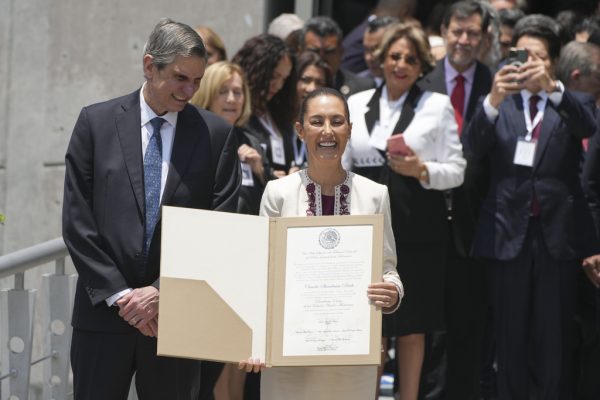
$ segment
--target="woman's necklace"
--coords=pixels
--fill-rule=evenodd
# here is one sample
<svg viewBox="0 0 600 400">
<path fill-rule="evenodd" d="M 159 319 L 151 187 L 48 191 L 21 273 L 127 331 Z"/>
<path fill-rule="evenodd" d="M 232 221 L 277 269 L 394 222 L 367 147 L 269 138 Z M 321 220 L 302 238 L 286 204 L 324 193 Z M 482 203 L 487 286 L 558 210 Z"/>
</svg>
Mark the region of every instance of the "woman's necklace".
<svg viewBox="0 0 600 400">
<path fill-rule="evenodd" d="M 306 188 L 308 199 L 309 208 L 305 211 L 307 216 L 322 216 L 322 199 L 321 186 L 310 179 L 307 169 L 301 171 L 307 183 Z M 350 203 L 349 195 L 350 191 L 348 184 L 349 174 L 346 172 L 346 177 L 343 183 L 335 186 L 335 192 L 334 215 L 349 215 Z"/>
</svg>

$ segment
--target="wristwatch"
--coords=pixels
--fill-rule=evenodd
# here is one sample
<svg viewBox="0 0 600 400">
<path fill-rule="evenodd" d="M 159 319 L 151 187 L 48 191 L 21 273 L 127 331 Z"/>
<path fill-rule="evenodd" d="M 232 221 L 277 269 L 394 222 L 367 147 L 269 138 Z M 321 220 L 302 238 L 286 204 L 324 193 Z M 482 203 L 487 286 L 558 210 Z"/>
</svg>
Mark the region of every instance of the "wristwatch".
<svg viewBox="0 0 600 400">
<path fill-rule="evenodd" d="M 554 83 L 552 90 L 551 90 L 546 93 L 553 93 L 560 92 L 561 90 L 561 85 L 559 80 L 555 80 Z"/>
<path fill-rule="evenodd" d="M 429 181 L 428 180 L 428 170 L 426 166 L 424 164 L 421 168 L 421 170 L 419 176 L 419 180 L 425 182 Z"/>
</svg>

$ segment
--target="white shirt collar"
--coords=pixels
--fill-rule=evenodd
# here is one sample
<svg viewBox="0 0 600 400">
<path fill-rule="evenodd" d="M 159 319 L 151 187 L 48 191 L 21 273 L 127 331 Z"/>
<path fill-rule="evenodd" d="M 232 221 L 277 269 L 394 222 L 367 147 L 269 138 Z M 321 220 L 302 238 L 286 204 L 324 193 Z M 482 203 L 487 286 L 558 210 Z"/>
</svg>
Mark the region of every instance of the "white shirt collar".
<svg viewBox="0 0 600 400">
<path fill-rule="evenodd" d="M 472 84 L 474 80 L 474 76 L 476 67 L 476 62 L 473 63 L 468 69 L 461 73 L 460 73 L 452 66 L 448 60 L 448 56 L 444 58 L 445 67 L 446 81 L 454 82 L 455 79 L 459 74 L 463 76 L 468 83 Z"/>
<path fill-rule="evenodd" d="M 529 103 L 529 99 L 535 94 L 526 89 L 522 89 L 520 93 L 524 102 L 524 104 L 528 105 Z M 540 98 L 542 101 L 542 105 L 546 102 L 548 98 L 548 94 L 543 90 L 539 91 L 541 92 L 536 93 Z"/>
<path fill-rule="evenodd" d="M 140 98 L 141 120 L 141 127 L 145 126 L 148 123 L 154 118 L 158 116 L 151 108 L 146 102 L 143 94 L 146 83 L 145 82 L 140 91 Z M 178 113 L 176 112 L 167 112 L 166 114 L 159 116 L 166 120 L 172 127 L 176 126 Z"/>
<path fill-rule="evenodd" d="M 409 91 L 406 91 L 399 99 L 395 100 L 391 100 L 389 99 L 389 95 L 387 89 L 387 85 L 384 85 L 382 89 L 381 100 L 383 100 L 387 105 L 389 109 L 401 109 L 407 97 Z"/>
</svg>

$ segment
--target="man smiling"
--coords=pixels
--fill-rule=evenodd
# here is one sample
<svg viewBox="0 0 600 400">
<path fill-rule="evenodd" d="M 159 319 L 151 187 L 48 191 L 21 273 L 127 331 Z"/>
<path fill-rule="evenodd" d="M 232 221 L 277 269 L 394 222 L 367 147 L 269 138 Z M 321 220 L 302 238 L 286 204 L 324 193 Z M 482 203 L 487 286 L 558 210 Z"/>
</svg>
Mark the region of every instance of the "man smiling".
<svg viewBox="0 0 600 400">
<path fill-rule="evenodd" d="M 470 251 L 480 206 L 483 200 L 487 186 L 487 167 L 484 161 L 474 161 L 466 152 L 467 164 L 463 185 L 446 192 L 446 199 L 448 222 L 446 276 L 446 308 L 445 312 L 446 341 L 440 333 L 428 338 L 428 343 L 433 342 L 430 359 L 426 361 L 424 369 L 429 377 L 428 381 L 442 387 L 445 379 L 433 378 L 436 374 L 431 370 L 444 367 L 440 358 L 446 343 L 447 363 L 446 374 L 441 371 L 437 375 L 445 375 L 447 400 L 460 400 L 478 398 L 479 371 L 485 314 L 484 270 L 482 262 L 470 257 Z M 441 28 L 442 35 L 446 41 L 446 57 L 438 62 L 433 70 L 419 84 L 425 89 L 450 95 L 460 133 L 468 124 L 476 109 L 479 99 L 489 92 L 492 82 L 491 70 L 476 59 L 482 44 L 482 33 L 488 31 L 489 15 L 477 1 L 461 1 L 451 5 L 445 14 Z"/>
<path fill-rule="evenodd" d="M 197 399 L 200 387 L 200 361 L 156 357 L 156 336 L 158 324 L 160 237 L 160 205 L 235 211 L 240 175 L 234 136 L 229 125 L 211 113 L 195 108 L 187 103 L 198 87 L 206 66 L 206 50 L 198 34 L 186 25 L 163 18 L 154 28 L 144 49 L 143 70 L 146 81 L 141 89 L 122 97 L 83 108 L 74 129 L 66 156 L 66 171 L 63 213 L 63 236 L 79 275 L 72 319 L 73 331 L 71 354 L 75 399 L 126 399 L 134 371 L 138 396 L 143 399 Z"/>
</svg>

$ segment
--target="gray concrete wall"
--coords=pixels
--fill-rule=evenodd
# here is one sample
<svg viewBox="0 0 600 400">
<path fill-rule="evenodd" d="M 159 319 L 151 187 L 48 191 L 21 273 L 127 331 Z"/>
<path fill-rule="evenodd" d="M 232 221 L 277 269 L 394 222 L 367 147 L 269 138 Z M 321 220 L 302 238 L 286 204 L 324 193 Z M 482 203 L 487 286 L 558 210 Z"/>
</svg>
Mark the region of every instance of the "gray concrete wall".
<svg viewBox="0 0 600 400">
<path fill-rule="evenodd" d="M 7 216 L 6 224 L 0 226 L 0 255 L 60 236 L 61 232 L 61 213 L 64 172 L 64 156 L 74 123 L 82 106 L 129 93 L 142 85 L 142 49 L 150 31 L 161 17 L 169 17 L 193 26 L 208 25 L 224 38 L 229 55 L 233 55 L 245 39 L 263 31 L 266 0 L 190 0 L 168 1 L 146 0 L 0 0 L 0 212 Z M 41 273 L 52 271 L 50 265 L 27 274 L 25 284 L 27 288 L 39 288 Z M 12 278 L 0 280 L 0 288 L 12 287 Z M 34 359 L 40 355 L 37 344 L 34 350 Z M 39 379 L 39 373 L 33 370 L 33 379 Z"/>
<path fill-rule="evenodd" d="M 141 52 L 148 34 L 159 18 L 166 16 L 193 26 L 201 24 L 210 26 L 221 34 L 232 56 L 245 39 L 260 32 L 263 26 L 264 0 L 143 1 L 139 0 L 2 0 L 0 4 L 0 211 L 7 215 L 7 222 L 0 230 L 0 255 L 59 235 L 64 153 L 76 118 L 82 106 L 130 92 L 142 84 Z"/>
</svg>

